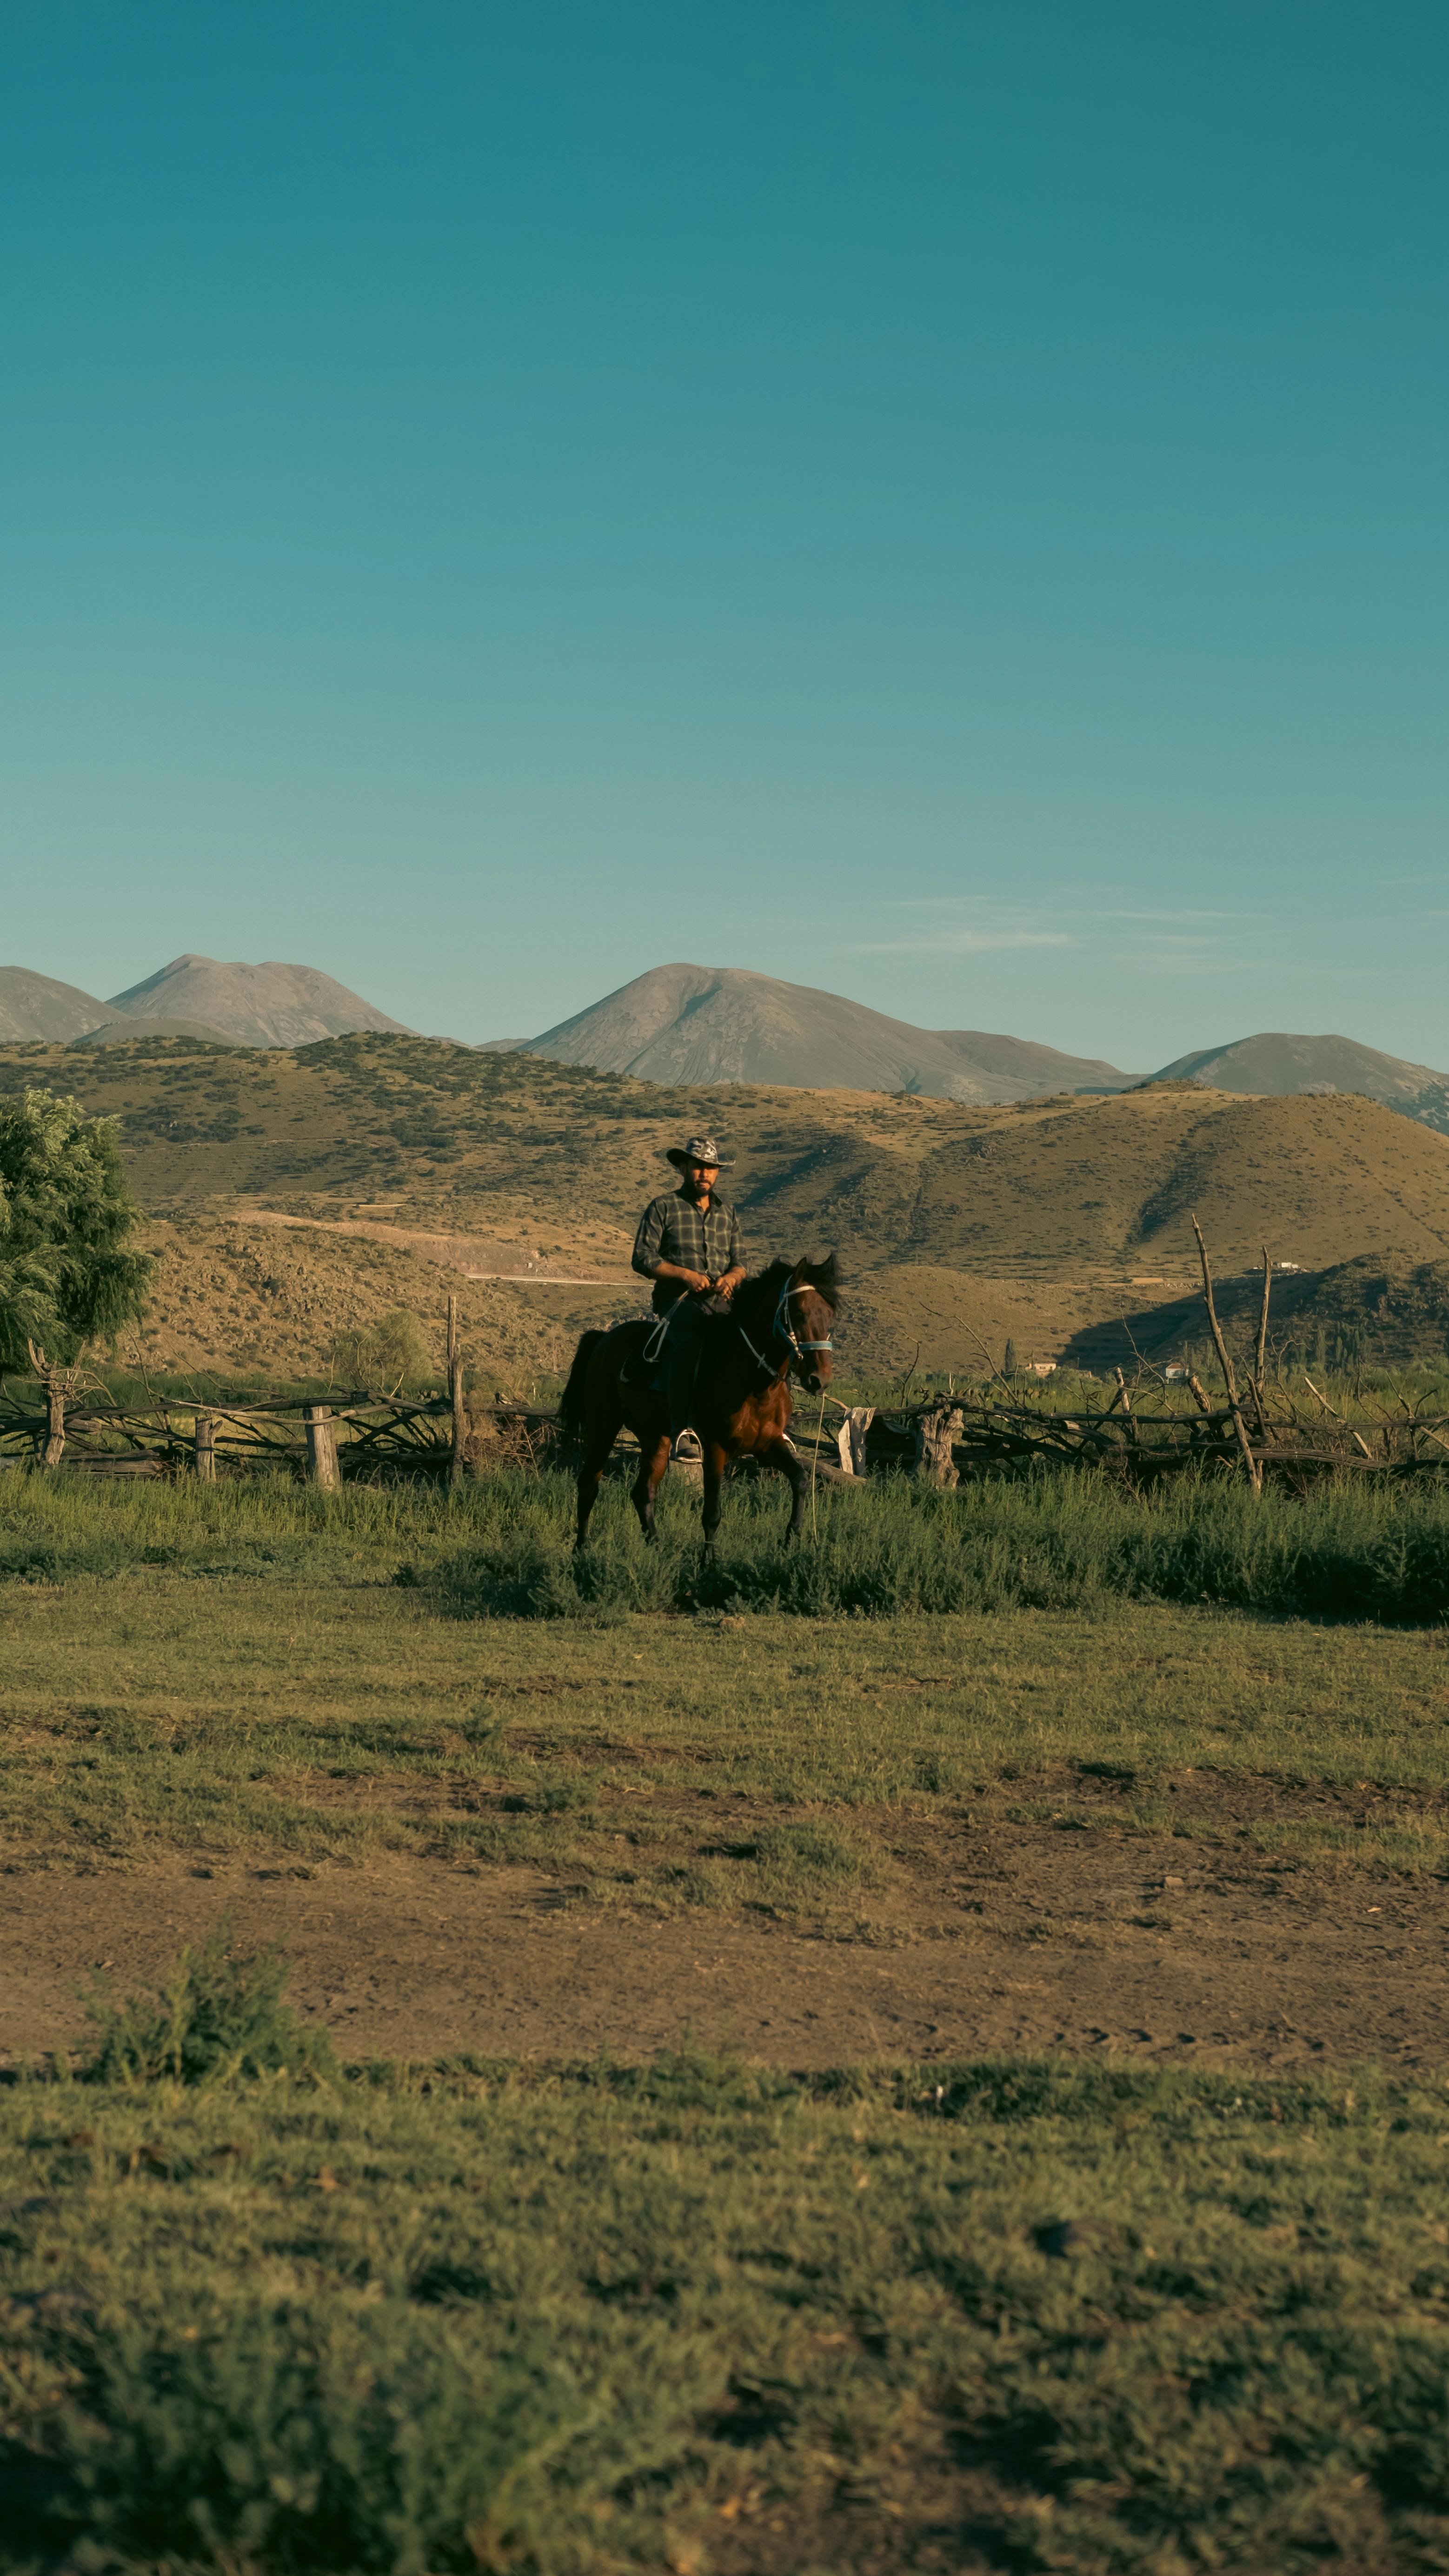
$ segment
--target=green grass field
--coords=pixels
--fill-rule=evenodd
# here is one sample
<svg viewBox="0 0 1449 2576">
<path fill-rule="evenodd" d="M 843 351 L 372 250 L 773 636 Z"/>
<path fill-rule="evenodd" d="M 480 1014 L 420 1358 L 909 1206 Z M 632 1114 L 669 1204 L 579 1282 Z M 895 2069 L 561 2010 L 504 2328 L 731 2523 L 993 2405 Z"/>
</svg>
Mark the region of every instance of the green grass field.
<svg viewBox="0 0 1449 2576">
<path fill-rule="evenodd" d="M 1422 2576 L 1449 2568 L 1449 2091 L 1357 2070 L 1263 2078 L 1029 2058 L 792 2073 L 725 2061 L 336 2067 L 279 2012 L 217 2068 L 112 2039 L 93 2078 L 21 2068 L 0 2090 L 0 2563 L 48 2576 L 483 2569 L 533 2576 L 867 2576 L 900 2569 Z M 254 1485 L 115 1488 L 29 1473 L 0 1479 L 0 1821 L 9 1871 L 121 1872 L 238 1853 L 320 1873 L 399 1850 L 447 1864 L 541 1866 L 577 1905 L 759 1912 L 844 1940 L 876 1938 L 911 1832 L 974 1807 L 1092 1830 L 1071 1782 L 1115 1781 L 1112 1832 L 1227 1832 L 1167 1806 L 1165 1780 L 1377 1786 L 1397 1807 L 1360 1828 L 1272 1816 L 1235 1828 L 1325 1870 L 1436 1876 L 1449 1864 L 1449 1646 L 1441 1605 L 1449 1521 L 1433 1490 L 1365 1486 L 1257 1506 L 1228 1481 L 1143 1504 L 1084 1479 L 940 1497 L 903 1482 L 822 1495 L 799 1556 L 781 1558 L 782 1490 L 732 1491 L 719 1591 L 701 1597 L 690 1498 L 669 1496 L 658 1556 L 647 1559 L 615 1486 L 583 1585 L 569 1570 L 566 1481 L 498 1475 L 450 1494 Z"/>
<path fill-rule="evenodd" d="M 1113 1830 L 1161 1822 L 1157 1783 L 1168 1769 L 1422 1791 L 1413 1812 L 1347 1834 L 1340 1823 L 1264 1822 L 1262 1835 L 1423 1869 L 1444 1865 L 1449 1775 L 1449 1644 L 1443 1629 L 1263 1618 L 1221 1603 L 1223 1592 L 1285 1586 L 1284 1567 L 1349 1565 L 1355 1583 L 1420 1581 L 1446 1550 L 1446 1522 L 1425 1500 L 1363 1493 L 1257 1508 L 1231 1485 L 1148 1509 L 1093 1486 L 939 1498 L 908 1485 L 820 1496 L 817 1532 L 792 1560 L 778 1549 L 783 1496 L 765 1486 L 731 1496 L 721 1585 L 726 1605 L 675 1615 L 696 1570 L 695 1521 L 682 1491 L 667 1506 L 660 1549 L 644 1551 L 621 1490 L 606 1498 L 599 1545 L 581 1588 L 569 1568 L 565 1480 L 497 1477 L 457 1495 L 354 1490 L 330 1500 L 290 1483 L 112 1490 L 29 1475 L 0 1493 L 0 1713 L 5 1721 L 0 1822 L 18 1859 L 135 1868 L 160 1850 L 285 1852 L 307 1865 L 391 1850 L 551 1865 L 602 1898 L 659 1904 L 845 1905 L 888 1875 L 898 1821 L 955 1807 L 985 1785 L 1104 1768 L 1131 1781 Z M 1129 1548 L 1167 1564 L 1187 1602 L 1124 1599 L 1108 1577 Z M 905 1599 L 895 1615 L 825 1616 L 851 1582 Z M 726 1855 L 699 1802 L 749 1806 L 752 1832 Z M 1220 1601 L 1194 1598 L 1216 1566 Z"/>
<path fill-rule="evenodd" d="M 413 1486 L 355 1489 L 328 1499 L 276 1472 L 205 1488 L 189 1483 L 120 1487 L 11 1469 L 0 1481 L 0 1582 L 114 1575 L 143 1563 L 207 1576 L 380 1565 L 389 1550 L 464 1613 L 552 1618 L 709 1608 L 833 1617 L 1044 1608 L 1112 1615 L 1127 1601 L 1209 1603 L 1272 1616 L 1439 1626 L 1449 1619 L 1449 1479 L 1325 1481 L 1303 1498 L 1272 1490 L 1255 1499 L 1235 1476 L 1218 1469 L 1139 1495 L 1092 1469 L 1035 1471 L 940 1493 L 903 1474 L 811 1491 L 804 1543 L 781 1546 L 789 1499 L 778 1477 L 740 1478 L 729 1485 L 716 1572 L 706 1578 L 699 1561 L 698 1495 L 673 1476 L 661 1488 L 659 1547 L 644 1549 L 627 1499 L 628 1467 L 621 1458 L 609 1475 L 584 1558 L 571 1558 L 574 1486 L 570 1474 L 495 1471 L 448 1494 Z"/>
<path fill-rule="evenodd" d="M 1133 2571 L 1439 2570 L 1449 2554 L 1449 2259 L 1442 2216 L 1448 2106 L 1441 2091 L 1143 2075 L 1004 2063 L 875 2069 L 810 2081 L 683 2059 L 648 2067 L 379 2069 L 312 2084 L 282 2074 L 209 2086 L 19 2083 L 1 2101 L 5 2563 L 86 2569 L 670 2571 L 825 2576 L 884 2568 Z"/>
</svg>

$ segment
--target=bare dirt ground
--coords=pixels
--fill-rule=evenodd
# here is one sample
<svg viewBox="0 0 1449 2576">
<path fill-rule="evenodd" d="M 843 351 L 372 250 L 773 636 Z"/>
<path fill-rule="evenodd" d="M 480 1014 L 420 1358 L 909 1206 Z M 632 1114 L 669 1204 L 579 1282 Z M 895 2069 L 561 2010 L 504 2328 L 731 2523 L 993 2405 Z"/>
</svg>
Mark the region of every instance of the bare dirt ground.
<svg viewBox="0 0 1449 2576">
<path fill-rule="evenodd" d="M 456 1866 L 392 1854 L 352 1868 L 172 1861 L 136 1874 L 13 1869 L 0 1879 L 0 2050 L 8 2058 L 78 2042 L 84 2024 L 77 1988 L 100 1968 L 121 1988 L 155 1977 L 229 1905 L 245 1939 L 279 1941 L 293 1959 L 296 2000 L 332 2027 L 345 2056 L 640 2054 L 689 2045 L 805 2067 L 876 2057 L 936 2058 L 1002 2050 L 1096 2052 L 1145 2061 L 1276 2069 L 1377 2060 L 1395 2070 L 1449 2063 L 1449 1884 L 1441 1878 L 1161 1836 L 962 1817 L 897 1845 L 903 1875 L 885 1915 L 843 1938 L 778 1920 L 699 1909 L 655 1916 L 602 1907 L 532 1868 Z"/>
</svg>

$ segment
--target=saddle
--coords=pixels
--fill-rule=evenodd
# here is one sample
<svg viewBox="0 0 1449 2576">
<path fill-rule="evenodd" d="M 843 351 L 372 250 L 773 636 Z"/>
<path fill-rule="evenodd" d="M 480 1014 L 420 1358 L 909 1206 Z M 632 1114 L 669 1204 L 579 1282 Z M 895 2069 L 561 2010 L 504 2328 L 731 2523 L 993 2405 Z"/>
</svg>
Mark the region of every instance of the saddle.
<svg viewBox="0 0 1449 2576">
<path fill-rule="evenodd" d="M 620 1368 L 618 1381 L 621 1388 L 638 1389 L 661 1396 L 666 1392 L 667 1338 L 670 1327 L 680 1309 L 681 1300 L 663 1314 L 646 1318 L 644 1338 L 637 1351 L 626 1356 Z M 729 1315 L 729 1300 L 713 1294 L 695 1301 L 696 1310 L 710 1322 Z M 702 1348 L 709 1348 L 707 1335 Z"/>
<path fill-rule="evenodd" d="M 664 1356 L 670 1314 L 648 1319 L 643 1341 L 638 1348 L 627 1353 L 619 1369 L 618 1382 L 620 1387 L 659 1394 L 663 1392 Z"/>
</svg>

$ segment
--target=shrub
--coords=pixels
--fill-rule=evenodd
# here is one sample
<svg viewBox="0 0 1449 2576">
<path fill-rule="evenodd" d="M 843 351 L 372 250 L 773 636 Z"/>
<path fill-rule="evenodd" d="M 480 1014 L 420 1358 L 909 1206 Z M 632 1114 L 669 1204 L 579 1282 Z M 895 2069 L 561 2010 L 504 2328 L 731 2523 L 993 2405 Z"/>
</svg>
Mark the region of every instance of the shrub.
<svg viewBox="0 0 1449 2576">
<path fill-rule="evenodd" d="M 98 2031 L 97 2046 L 83 2073 L 94 2081 L 148 2083 L 167 2078 L 189 2085 L 278 2072 L 325 2074 L 333 2068 L 333 2051 L 326 2031 L 305 2026 L 284 1999 L 289 1972 L 285 1959 L 275 1949 L 243 1954 L 234 1950 L 231 1918 L 225 1915 L 203 1944 L 184 1948 L 174 1972 L 161 1989 L 116 2001 L 104 1985 L 93 1987 L 86 2012 Z"/>
<path fill-rule="evenodd" d="M 352 1384 L 387 1387 L 392 1390 L 424 1382 L 434 1373 L 434 1365 L 422 1324 L 416 1313 L 399 1308 L 368 1326 L 347 1329 L 337 1338 L 334 1365 L 336 1377 Z"/>
</svg>

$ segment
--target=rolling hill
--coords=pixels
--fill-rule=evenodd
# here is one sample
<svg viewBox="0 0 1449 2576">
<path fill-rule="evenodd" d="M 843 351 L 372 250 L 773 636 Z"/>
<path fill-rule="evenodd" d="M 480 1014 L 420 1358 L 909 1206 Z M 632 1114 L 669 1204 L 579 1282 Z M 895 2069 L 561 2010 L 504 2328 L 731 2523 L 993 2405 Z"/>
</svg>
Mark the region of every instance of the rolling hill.
<svg viewBox="0 0 1449 2576">
<path fill-rule="evenodd" d="M 143 1021 L 198 1024 L 236 1044 L 262 1048 L 293 1047 L 360 1030 L 408 1034 L 401 1025 L 319 970 L 294 964 L 224 962 L 188 953 L 111 999 L 106 1015 L 120 1014 Z"/>
<path fill-rule="evenodd" d="M 178 1041 L 96 1049 L 0 1047 L 0 1093 L 40 1080 L 118 1118 L 128 1170 L 140 1203 L 172 1229 L 170 1330 L 193 1357 L 269 1347 L 269 1311 L 288 1358 L 329 1348 L 353 1269 L 368 1289 L 434 1318 L 450 1285 L 489 1326 L 485 1351 L 551 1367 L 564 1326 L 636 1310 L 643 1294 L 627 1263 L 639 1209 L 669 1179 L 662 1148 L 706 1116 L 724 1128 L 751 1258 L 837 1245 L 853 1284 L 841 1343 L 843 1364 L 896 1374 L 920 1344 L 923 1367 L 972 1369 L 1010 1333 L 1024 1356 L 1097 1349 L 1086 1337 L 1127 1316 L 1140 1349 L 1156 1349 L 1149 1319 L 1178 1304 L 1177 1333 L 1200 1333 L 1190 1215 L 1200 1214 L 1229 1301 L 1263 1244 L 1314 1273 L 1357 1262 L 1395 1279 L 1449 1262 L 1449 1141 L 1357 1095 L 1242 1097 L 1177 1082 L 1119 1095 L 985 1107 L 868 1092 L 740 1087 L 729 1094 L 659 1087 L 523 1055 L 493 1055 L 439 1041 L 363 1033 L 291 1051 L 217 1053 Z M 266 1262 L 266 1241 L 288 1246 L 292 1269 Z M 224 1250 L 241 1226 L 251 1247 L 243 1263 Z"/>
<path fill-rule="evenodd" d="M 922 1030 L 836 995 L 744 970 L 674 964 L 650 970 L 591 1007 L 524 1043 L 525 1052 L 664 1084 L 740 1083 L 897 1092 L 987 1105 L 1063 1091 L 1121 1089 L 1133 1079 L 1101 1060 L 1080 1058 L 1029 1042 L 980 1032 Z"/>
<path fill-rule="evenodd" d="M 245 1202 L 343 1216 L 382 1203 L 466 1232 L 517 1218 L 532 1243 L 573 1270 L 600 1268 L 596 1249 L 608 1241 L 621 1278 L 639 1208 L 669 1177 L 662 1149 L 708 1113 L 737 1161 L 731 1181 L 756 1259 L 792 1243 L 836 1243 L 856 1270 L 899 1262 L 986 1273 L 1072 1275 L 1194 1262 L 1189 1216 L 1198 1213 L 1224 1273 L 1253 1265 L 1265 1239 L 1277 1257 L 1315 1268 L 1370 1253 L 1416 1263 L 1449 1255 L 1449 1142 L 1359 1096 L 1239 1097 L 1179 1083 L 1125 1094 L 988 1108 L 859 1092 L 742 1086 L 729 1097 L 663 1088 L 517 1055 L 492 1056 L 441 1041 L 361 1034 L 291 1051 L 214 1053 L 178 1044 L 71 1052 L 0 1048 L 0 1090 L 49 1078 L 118 1120 L 136 1192 L 156 1212 Z"/>
<path fill-rule="evenodd" d="M 81 1037 L 113 1017 L 111 1006 L 77 987 L 20 967 L 0 968 L 0 1043 L 19 1041 L 64 1042 Z"/>
<path fill-rule="evenodd" d="M 282 1229 L 269 1221 L 208 1217 L 152 1221 L 144 1230 L 144 1247 L 157 1262 L 138 1347 L 148 1363 L 170 1370 L 254 1371 L 279 1380 L 327 1371 L 338 1332 L 403 1308 L 418 1315 L 442 1373 L 447 1295 L 458 1297 L 468 1352 L 496 1374 L 497 1383 L 520 1390 L 566 1370 L 579 1332 L 600 1319 L 599 1292 L 515 1287 L 476 1278 L 428 1259 L 406 1240 L 360 1238 L 310 1226 Z"/>
<path fill-rule="evenodd" d="M 1449 1135 L 1449 1075 L 1410 1061 L 1399 1059 L 1338 1035 L 1317 1036 L 1262 1033 L 1226 1046 L 1185 1055 L 1164 1067 L 1151 1080 L 1189 1080 L 1215 1090 L 1276 1096 L 1359 1093 Z"/>
<path fill-rule="evenodd" d="M 1391 1367 L 1422 1360 L 1442 1361 L 1449 1346 L 1449 1261 L 1393 1262 L 1373 1253 L 1272 1280 L 1268 1349 L 1281 1360 L 1325 1366 L 1367 1361 Z M 1159 1365 L 1190 1352 L 1209 1377 L 1208 1329 L 1201 1295 L 1193 1293 L 1096 1321 L 1075 1331 L 1064 1346 L 1064 1355 L 1086 1367 L 1133 1366 L 1138 1357 Z M 1222 1279 L 1215 1290 L 1219 1316 L 1236 1348 L 1247 1351 L 1255 1338 L 1261 1302 L 1261 1270 Z"/>
<path fill-rule="evenodd" d="M 162 1038 L 183 1038 L 212 1046 L 230 1049 L 239 1042 L 219 1029 L 199 1021 L 172 1018 L 138 1020 L 131 1015 L 112 1012 L 99 1026 L 70 1041 L 73 1050 L 85 1050 L 126 1044 L 147 1046 Z"/>
</svg>

